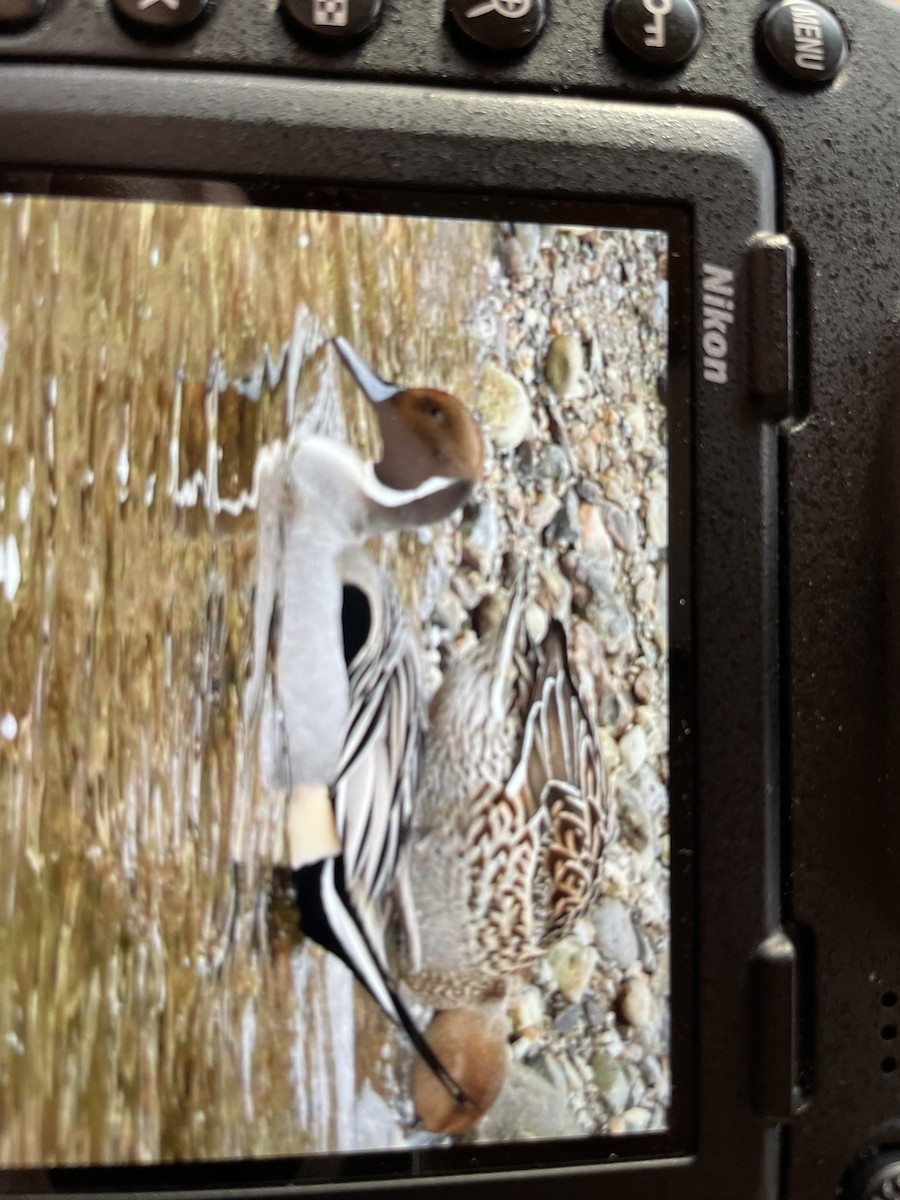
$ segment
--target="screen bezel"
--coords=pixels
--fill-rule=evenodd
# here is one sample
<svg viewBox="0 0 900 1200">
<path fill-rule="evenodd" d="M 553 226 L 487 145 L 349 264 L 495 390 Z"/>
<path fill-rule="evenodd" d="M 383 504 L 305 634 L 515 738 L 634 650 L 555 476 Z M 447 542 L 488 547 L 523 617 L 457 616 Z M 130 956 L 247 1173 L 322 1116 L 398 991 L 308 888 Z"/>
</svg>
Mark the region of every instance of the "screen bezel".
<svg viewBox="0 0 900 1200">
<path fill-rule="evenodd" d="M 580 224 L 604 224 L 603 205 L 633 198 L 637 220 L 617 223 L 670 229 L 690 214 L 691 252 L 681 279 L 681 307 L 672 332 L 686 353 L 671 368 L 692 375 L 693 403 L 670 418 L 671 517 L 673 547 L 694 524 L 687 553 L 673 554 L 670 609 L 673 754 L 675 762 L 699 765 L 674 779 L 670 791 L 673 821 L 692 833 L 673 872 L 673 1081 L 672 1133 L 449 1152 L 447 1168 L 429 1178 L 414 1174 L 404 1182 L 432 1188 L 452 1183 L 445 1170 L 491 1171 L 485 1183 L 556 1178 L 561 1170 L 574 1182 L 603 1169 L 624 1189 L 650 1158 L 676 1185 L 709 1161 L 717 1113 L 702 1103 L 708 1083 L 722 1063 L 708 1058 L 710 1045 L 738 1035 L 747 1012 L 720 1006 L 709 989 L 707 943 L 721 941 L 725 913 L 739 914 L 740 942 L 748 956 L 773 919 L 775 887 L 770 805 L 775 734 L 766 667 L 772 653 L 772 611 L 761 603 L 749 621 L 731 622 L 729 632 L 741 650 L 721 655 L 722 632 L 705 600 L 723 592 L 770 598 L 775 569 L 772 432 L 748 414 L 742 346 L 735 337 L 730 387 L 705 383 L 700 370 L 689 372 L 690 347 L 698 342 L 701 263 L 736 264 L 751 236 L 774 225 L 774 173 L 763 139 L 746 123 L 725 114 L 681 111 L 662 128 L 638 106 L 438 93 L 355 84 L 293 84 L 290 96 L 282 80 L 241 80 L 240 97 L 209 117 L 223 81 L 185 75 L 178 103 L 170 111 L 172 74 L 160 89 L 123 71 L 76 71 L 54 124 L 43 106 L 47 68 L 15 69 L 26 89 L 10 115 L 7 80 L 0 86 L 0 134 L 12 114 L 19 135 L 0 190 L 97 195 L 98 185 L 144 198 L 551 220 L 554 209 Z M 317 1156 L 301 1161 L 254 1160 L 245 1164 L 6 1172 L 11 1191 L 361 1184 L 354 1164 L 379 1155 Z M 757 800 L 732 819 L 703 802 L 705 778 L 708 795 L 725 794 L 729 775 Z M 730 670 L 744 679 L 730 734 L 744 737 L 738 752 L 729 744 L 729 714 L 710 704 Z M 703 845 L 740 847 L 755 871 L 733 880 Z M 753 537 L 742 560 L 719 532 L 740 496 L 739 526 Z M 738 1140 L 761 1166 L 772 1141 L 758 1131 L 742 1130 Z M 403 1185 L 394 1164 L 365 1172 L 366 1186 Z M 81 129 L 80 143 L 61 142 L 61 129 Z M 292 141 L 302 169 L 284 169 Z M 760 718 L 735 728 L 739 708 Z M 124 103 L 114 87 L 127 79 L 132 94 Z M 234 169 L 243 152 L 257 174 Z M 680 1012 L 674 990 L 693 994 Z M 361 136 L 365 135 L 366 162 L 358 161 Z M 578 1148 L 596 1151 L 584 1162 Z"/>
</svg>

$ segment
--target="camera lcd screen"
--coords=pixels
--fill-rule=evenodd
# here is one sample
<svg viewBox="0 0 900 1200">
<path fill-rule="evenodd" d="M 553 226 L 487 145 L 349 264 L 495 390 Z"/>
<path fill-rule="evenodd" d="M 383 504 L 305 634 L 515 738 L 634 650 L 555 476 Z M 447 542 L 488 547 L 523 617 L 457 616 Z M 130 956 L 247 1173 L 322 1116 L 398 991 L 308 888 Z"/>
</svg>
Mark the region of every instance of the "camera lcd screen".
<svg viewBox="0 0 900 1200">
<path fill-rule="evenodd" d="M 540 1161 L 539 1143 L 610 1138 L 621 1155 L 672 1131 L 673 1094 L 690 1083 L 673 1072 L 673 970 L 686 951 L 672 924 L 673 770 L 670 652 L 669 570 L 671 480 L 690 455 L 683 428 L 674 451 L 670 415 L 687 411 L 687 396 L 674 394 L 670 284 L 678 242 L 670 226 L 629 218 L 510 220 L 16 195 L 0 201 L 0 854 L 0 1168 L 154 1164 L 395 1151 L 512 1146 Z"/>
</svg>

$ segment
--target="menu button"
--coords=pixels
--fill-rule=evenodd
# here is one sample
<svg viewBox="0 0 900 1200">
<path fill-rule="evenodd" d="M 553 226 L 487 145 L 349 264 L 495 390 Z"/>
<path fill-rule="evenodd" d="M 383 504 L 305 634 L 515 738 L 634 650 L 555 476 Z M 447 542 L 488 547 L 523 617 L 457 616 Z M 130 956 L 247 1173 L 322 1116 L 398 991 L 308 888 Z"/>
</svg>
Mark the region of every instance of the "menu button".
<svg viewBox="0 0 900 1200">
<path fill-rule="evenodd" d="M 831 81 L 839 71 L 847 56 L 847 42 L 842 27 L 831 12 L 813 0 L 779 0 L 764 16 L 760 27 L 763 55 L 768 65 L 779 75 L 786 75 L 793 81 L 810 86 L 824 85 Z"/>
</svg>

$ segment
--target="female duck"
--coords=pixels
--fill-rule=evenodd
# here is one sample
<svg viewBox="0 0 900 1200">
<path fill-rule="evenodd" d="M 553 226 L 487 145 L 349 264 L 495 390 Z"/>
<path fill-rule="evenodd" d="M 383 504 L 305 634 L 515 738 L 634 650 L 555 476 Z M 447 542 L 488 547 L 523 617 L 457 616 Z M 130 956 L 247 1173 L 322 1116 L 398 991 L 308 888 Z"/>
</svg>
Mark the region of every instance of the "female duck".
<svg viewBox="0 0 900 1200">
<path fill-rule="evenodd" d="M 513 985 L 552 944 L 566 935 L 599 897 L 599 863 L 610 834 L 609 791 L 596 730 L 580 700 L 570 668 L 564 626 L 554 620 L 542 642 L 535 642 L 524 627 L 522 586 L 515 589 L 504 621 L 451 669 L 432 705 L 422 784 L 409 843 L 412 914 L 405 917 L 419 926 L 413 944 L 424 948 L 404 974 L 409 987 L 425 1002 L 439 1010 L 427 1034 L 429 1043 L 471 1099 L 460 1104 L 416 1064 L 412 1086 L 417 1109 L 427 1128 L 444 1133 L 461 1133 L 486 1112 L 502 1085 L 506 1060 L 506 996 Z"/>
</svg>

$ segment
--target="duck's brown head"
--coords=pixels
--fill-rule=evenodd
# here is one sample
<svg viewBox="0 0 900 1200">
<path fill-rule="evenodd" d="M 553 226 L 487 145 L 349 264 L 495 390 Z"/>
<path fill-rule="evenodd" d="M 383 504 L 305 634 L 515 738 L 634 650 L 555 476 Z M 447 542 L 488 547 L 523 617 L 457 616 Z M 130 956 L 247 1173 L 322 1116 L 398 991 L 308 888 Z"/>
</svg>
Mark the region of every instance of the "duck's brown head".
<svg viewBox="0 0 900 1200">
<path fill-rule="evenodd" d="M 462 402 L 456 396 L 434 389 L 412 388 L 399 391 L 375 408 L 385 451 L 375 470 L 379 480 L 387 486 L 402 490 L 414 489 L 430 478 L 437 477 L 459 480 L 473 487 L 481 480 L 484 462 L 484 448 L 480 429 Z"/>
<path fill-rule="evenodd" d="M 416 516 L 420 522 L 437 520 L 449 514 L 462 504 L 482 477 L 484 462 L 484 444 L 479 426 L 460 399 L 450 393 L 430 388 L 401 388 L 381 380 L 343 338 L 335 338 L 335 345 L 342 359 L 373 406 L 383 444 L 383 456 L 374 468 L 377 481 L 394 493 L 421 492 L 423 499 L 416 502 Z"/>
<path fill-rule="evenodd" d="M 440 1061 L 465 1093 L 465 1099 L 461 1101 L 452 1095 L 424 1061 L 417 1059 L 413 1069 L 411 1091 L 417 1113 L 424 1127 L 430 1132 L 453 1136 L 464 1133 L 486 1114 L 498 1097 L 506 1077 L 510 1024 L 503 1003 L 488 1003 L 477 1007 L 447 1010 L 437 1014 L 427 1030 L 426 1039 Z"/>
</svg>

